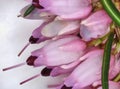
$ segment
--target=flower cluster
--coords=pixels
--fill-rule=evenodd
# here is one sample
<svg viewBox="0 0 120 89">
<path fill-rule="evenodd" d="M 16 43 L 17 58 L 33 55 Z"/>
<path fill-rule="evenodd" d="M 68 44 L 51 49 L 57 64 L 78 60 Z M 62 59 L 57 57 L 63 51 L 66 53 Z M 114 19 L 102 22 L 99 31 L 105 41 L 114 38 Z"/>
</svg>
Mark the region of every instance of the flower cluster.
<svg viewBox="0 0 120 89">
<path fill-rule="evenodd" d="M 118 77 L 120 70 L 119 50 L 120 52 L 120 40 L 119 42 L 120 33 L 119 29 L 114 23 L 114 27 L 113 25 L 113 21 L 109 16 L 105 10 L 103 8 L 100 2 L 100 0 L 26 0 L 31 3 L 33 3 L 21 9 L 21 16 L 26 19 L 32 19 L 43 20 L 42 24 L 32 32 L 32 35 L 29 40 L 29 43 L 21 52 L 20 51 L 19 57 L 21 54 L 29 44 L 36 44 L 38 44 L 42 42 L 48 41 L 43 47 L 32 52 L 31 53 L 31 54 L 26 61 L 27 65 L 35 67 L 46 66 L 41 72 L 41 74 L 34 76 L 31 78 L 20 83 L 22 84 L 40 75 L 44 76 L 48 76 L 55 77 L 61 75 L 66 75 L 61 82 L 61 84 L 56 84 L 48 87 L 52 88 L 50 87 L 57 89 L 102 89 L 101 77 L 102 73 L 102 63 L 104 54 L 104 50 L 106 42 L 110 33 L 115 29 L 115 33 L 114 38 L 115 39 L 110 58 L 109 75 L 108 77 L 109 81 L 109 89 L 120 89 L 120 87 L 119 80 L 115 81 Z M 20 66 L 24 64 L 25 63 L 17 65 L 15 66 Z M 4 71 L 9 69 L 11 68 L 5 68 Z M 115 4 L 118 1 L 114 1 Z"/>
</svg>

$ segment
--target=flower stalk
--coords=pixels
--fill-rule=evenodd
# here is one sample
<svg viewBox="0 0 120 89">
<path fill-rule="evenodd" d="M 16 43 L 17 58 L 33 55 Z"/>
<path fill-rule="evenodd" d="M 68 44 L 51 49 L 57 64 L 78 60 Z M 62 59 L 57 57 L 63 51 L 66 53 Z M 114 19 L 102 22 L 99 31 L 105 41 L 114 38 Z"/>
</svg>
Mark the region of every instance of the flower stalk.
<svg viewBox="0 0 120 89">
<path fill-rule="evenodd" d="M 112 0 L 100 0 L 102 5 L 108 14 L 117 25 L 120 26 L 120 13 L 112 2 Z"/>
<path fill-rule="evenodd" d="M 112 45 L 114 37 L 114 32 L 112 31 L 108 37 L 108 39 L 104 49 L 104 53 L 102 67 L 102 89 L 109 89 L 109 88 L 108 85 L 109 87 L 108 81 L 109 69 L 110 61 L 111 53 Z M 112 27 L 111 28 L 112 30 Z"/>
</svg>

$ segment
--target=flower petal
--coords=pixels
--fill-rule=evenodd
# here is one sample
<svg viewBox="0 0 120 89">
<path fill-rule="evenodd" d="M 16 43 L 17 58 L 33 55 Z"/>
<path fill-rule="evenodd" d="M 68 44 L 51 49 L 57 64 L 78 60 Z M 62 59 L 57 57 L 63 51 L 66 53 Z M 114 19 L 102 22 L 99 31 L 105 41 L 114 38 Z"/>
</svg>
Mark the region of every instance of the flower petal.
<svg viewBox="0 0 120 89">
<path fill-rule="evenodd" d="M 72 62 L 76 60 L 81 56 L 83 55 L 84 51 L 84 50 L 86 47 L 85 41 L 84 43 L 81 39 L 76 36 L 66 36 L 66 37 L 56 40 L 54 40 L 48 43 L 48 44 L 38 51 L 39 57 L 38 55 L 38 59 L 35 60 L 34 65 L 37 66 L 43 65 L 43 64 L 47 66 L 56 66 L 64 64 L 67 64 Z M 77 47 L 78 47 L 79 44 L 79 49 L 74 48 Z M 68 49 L 67 47 L 68 45 Z M 70 44 L 67 44 L 68 43 Z"/>
<path fill-rule="evenodd" d="M 86 17 L 91 11 L 92 10 L 91 1 L 92 0 L 40 0 L 40 4 L 47 10 L 50 12 L 60 16 L 61 18 L 68 19 L 78 19 Z"/>
<path fill-rule="evenodd" d="M 101 11 L 98 11 L 94 13 L 86 19 L 81 22 L 80 30 L 80 34 L 85 41 L 89 41 L 93 38 L 98 38 L 103 36 L 110 31 L 109 30 L 108 28 L 112 20 L 111 19 L 104 10 L 99 10 Z"/>
</svg>

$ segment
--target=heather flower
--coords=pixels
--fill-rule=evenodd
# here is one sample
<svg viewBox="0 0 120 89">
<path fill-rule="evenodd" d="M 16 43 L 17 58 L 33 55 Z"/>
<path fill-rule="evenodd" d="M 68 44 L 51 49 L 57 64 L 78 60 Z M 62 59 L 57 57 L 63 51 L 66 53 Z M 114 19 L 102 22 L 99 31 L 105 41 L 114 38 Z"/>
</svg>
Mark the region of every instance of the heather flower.
<svg viewBox="0 0 120 89">
<path fill-rule="evenodd" d="M 95 12 L 92 14 L 87 18 L 83 20 L 82 21 L 80 24 L 80 34 L 83 39 L 83 40 L 88 41 L 90 41 L 92 39 L 99 38 L 103 36 L 109 32 L 110 30 L 109 29 L 110 23 L 113 21 L 111 19 L 104 10 L 100 10 L 100 11 Z"/>
<path fill-rule="evenodd" d="M 34 30 L 33 29 L 32 35 L 29 39 L 29 42 L 32 44 L 36 44 L 44 41 L 50 39 L 50 37 L 46 37 L 41 34 L 42 29 L 48 24 L 50 23 L 50 21 L 46 21 L 42 23 L 39 27 Z"/>
<path fill-rule="evenodd" d="M 23 53 L 26 48 L 31 44 L 37 44 L 41 42 L 45 41 L 52 38 L 53 37 L 47 37 L 41 34 L 41 30 L 48 24 L 54 20 L 54 18 L 50 18 L 46 20 L 39 26 L 39 27 L 34 30 L 33 31 L 31 37 L 29 38 L 29 42 L 28 42 L 26 46 L 25 44 L 25 46 L 20 52 L 18 55 L 19 56 Z"/>
<path fill-rule="evenodd" d="M 42 48 L 39 49 L 32 52 L 30 57 L 29 57 L 27 61 L 28 65 L 31 65 L 36 67 L 39 66 L 43 65 L 48 66 L 56 66 L 64 64 L 67 64 L 73 62 L 78 59 L 80 59 L 78 58 L 84 54 L 84 51 L 86 47 L 86 43 L 79 38 L 80 37 L 74 36 L 66 36 L 66 37 L 58 39 L 52 40 L 50 41 L 52 42 L 50 42 Z"/>
<path fill-rule="evenodd" d="M 83 18 L 87 16 L 89 16 L 87 15 L 91 12 L 92 8 L 91 4 L 91 0 L 66 0 L 68 1 L 64 0 L 39 0 L 40 5 L 44 7 L 44 9 L 52 13 L 60 16 L 60 18 L 67 19 L 78 19 Z"/>
<path fill-rule="evenodd" d="M 79 21 L 63 21 L 55 20 L 54 21 L 55 17 L 51 18 L 50 18 L 46 20 L 37 28 L 32 32 L 32 36 L 30 37 L 29 42 L 33 44 L 42 42 L 48 39 L 52 38 L 56 36 L 65 35 L 79 33 Z"/>
<path fill-rule="evenodd" d="M 105 79 L 110 82 L 109 83 L 109 88 L 112 89 L 119 89 L 120 85 L 119 82 L 120 78 L 118 78 L 118 81 L 115 80 L 117 75 L 119 75 L 120 69 L 119 70 L 120 64 L 120 62 L 119 57 L 115 58 L 116 55 L 118 55 L 119 49 L 119 42 L 120 36 L 119 27 L 117 26 L 119 21 L 115 21 L 116 17 L 118 19 L 120 18 L 115 15 L 117 12 L 111 14 L 112 10 L 110 11 L 106 11 L 105 12 L 104 5 L 102 9 L 102 5 L 99 0 L 25 0 L 32 3 L 29 5 L 23 8 L 20 13 L 22 17 L 26 19 L 37 20 L 41 20 L 43 21 L 41 25 L 33 31 L 28 43 L 22 50 L 19 54 L 18 56 L 22 55 L 21 54 L 29 44 L 38 44 L 47 40 L 49 40 L 45 45 L 44 43 L 43 47 L 38 49 L 31 52 L 31 54 L 26 61 L 26 62 L 16 65 L 3 69 L 3 71 L 4 71 L 21 66 L 26 64 L 30 66 L 36 67 L 45 66 L 40 73 L 20 83 L 21 84 L 23 84 L 37 77 L 42 76 L 47 76 L 56 77 L 60 75 L 67 75 L 62 78 L 63 81 L 59 84 L 51 85 L 48 86 L 48 88 L 63 89 L 101 89 L 104 85 L 103 81 L 100 80 L 104 80 L 105 76 L 104 77 L 105 72 L 108 77 Z M 98 4 L 99 3 L 100 7 L 94 4 Z M 106 69 L 103 74 L 104 67 Z M 93 45 L 91 46 L 92 42 L 95 46 Z M 109 62 L 108 63 L 105 64 L 105 62 Z M 103 3 L 104 1 L 101 0 Z M 108 8 L 109 6 L 105 7 Z M 106 10 L 110 10 L 110 7 L 109 9 Z M 105 82 L 107 84 L 106 80 Z M 113 3 L 115 2 L 114 0 Z M 111 23 L 114 22 L 116 23 Z M 112 41 L 115 40 L 114 42 Z M 108 71 L 108 76 L 107 74 Z"/>
<path fill-rule="evenodd" d="M 29 7 L 31 6 L 29 5 L 25 6 L 20 12 L 20 16 L 21 16 L 26 19 L 37 20 L 41 20 L 50 19 L 56 16 L 56 15 L 53 14 L 46 11 L 42 12 L 37 8 L 36 8 L 28 15 L 24 17 L 24 14 L 25 12 L 28 8 Z"/>
<path fill-rule="evenodd" d="M 47 19 L 39 26 L 39 27 L 34 30 L 33 31 L 31 37 L 29 38 L 29 42 L 22 50 L 18 55 L 19 56 L 20 56 L 22 52 L 26 49 L 29 44 L 37 44 L 44 41 L 54 38 L 56 36 L 66 35 L 71 34 L 75 34 L 79 33 L 79 21 L 63 21 L 55 20 L 54 21 L 55 17 Z"/>
<path fill-rule="evenodd" d="M 61 20 L 63 21 L 59 20 L 54 20 L 56 21 L 53 21 L 47 25 L 41 30 L 41 34 L 45 36 L 46 37 L 53 37 L 57 36 L 70 34 L 79 33 L 79 25 L 80 21 L 67 21 Z"/>
<path fill-rule="evenodd" d="M 64 84 L 68 87 L 73 87 L 73 89 L 79 88 L 80 89 L 90 85 L 96 81 L 101 79 L 101 70 L 102 64 L 103 50 L 97 49 L 95 49 L 91 51 L 86 54 L 81 58 L 78 60 L 86 60 L 84 61 L 83 62 L 79 64 L 79 66 L 75 68 L 73 72 L 66 78 Z M 114 57 L 111 57 L 111 67 L 114 63 Z"/>
<path fill-rule="evenodd" d="M 77 61 L 67 64 L 59 66 L 53 68 L 50 74 L 50 76 L 54 77 L 65 74 L 70 74 L 78 65 L 78 63 L 79 65 L 81 61 Z"/>
<path fill-rule="evenodd" d="M 55 88 L 56 89 L 95 89 L 91 86 L 89 86 L 82 88 L 78 88 L 66 87 L 65 85 L 61 85 Z"/>
<path fill-rule="evenodd" d="M 60 18 L 65 19 L 77 19 L 86 18 L 84 17 L 88 16 L 92 9 L 91 0 L 39 0 L 39 4 L 44 8 L 40 11 L 46 12 L 46 11 L 55 15 L 58 15 Z"/>
</svg>

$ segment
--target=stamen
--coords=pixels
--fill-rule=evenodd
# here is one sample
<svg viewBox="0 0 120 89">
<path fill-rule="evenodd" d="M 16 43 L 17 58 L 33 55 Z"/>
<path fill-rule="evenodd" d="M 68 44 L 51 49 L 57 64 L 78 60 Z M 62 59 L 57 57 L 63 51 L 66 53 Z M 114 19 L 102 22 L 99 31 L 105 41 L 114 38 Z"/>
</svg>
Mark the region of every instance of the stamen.
<svg viewBox="0 0 120 89">
<path fill-rule="evenodd" d="M 51 88 L 55 88 L 61 85 L 62 84 L 56 84 L 54 85 L 49 85 L 46 87 Z"/>
<path fill-rule="evenodd" d="M 31 44 L 29 43 L 27 43 L 23 49 L 22 49 L 18 55 L 19 56 L 23 53 L 26 48 Z"/>
<path fill-rule="evenodd" d="M 15 65 L 8 67 L 3 69 L 3 71 L 7 71 L 12 69 L 20 67 L 26 64 L 25 62 L 23 63 L 22 63 Z"/>
<path fill-rule="evenodd" d="M 30 81 L 40 76 L 40 74 L 38 74 L 36 75 L 31 77 L 21 82 L 20 85 L 21 85 L 28 82 L 29 81 Z"/>
</svg>

